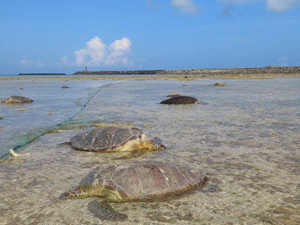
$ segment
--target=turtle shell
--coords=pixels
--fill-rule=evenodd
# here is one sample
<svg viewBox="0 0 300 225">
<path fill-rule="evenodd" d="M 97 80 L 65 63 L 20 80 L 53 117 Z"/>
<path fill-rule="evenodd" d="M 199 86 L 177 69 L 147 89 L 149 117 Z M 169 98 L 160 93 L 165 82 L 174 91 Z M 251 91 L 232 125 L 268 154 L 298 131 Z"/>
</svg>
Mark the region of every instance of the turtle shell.
<svg viewBox="0 0 300 225">
<path fill-rule="evenodd" d="M 33 102 L 33 100 L 29 98 L 21 96 L 12 96 L 6 99 L 1 101 L 1 103 L 29 103 Z"/>
<path fill-rule="evenodd" d="M 206 175 L 197 169 L 193 169 L 185 165 L 167 163 L 156 161 L 135 161 L 133 162 L 110 166 L 99 171 L 99 172 L 96 176 L 95 182 L 99 181 L 99 185 L 110 191 L 115 196 L 120 196 L 118 200 L 114 197 L 107 196 L 108 200 L 141 201 L 149 201 L 169 196 L 178 195 L 204 185 L 208 179 Z"/>
<path fill-rule="evenodd" d="M 75 136 L 70 139 L 70 144 L 72 148 L 80 150 L 93 151 L 101 151 L 112 150 L 124 145 L 126 143 L 131 140 L 141 138 L 143 131 L 137 128 L 119 127 L 110 126 L 108 127 L 102 127 L 93 129 L 79 134 Z"/>
<path fill-rule="evenodd" d="M 168 99 L 164 100 L 159 103 L 163 104 L 194 104 L 198 102 L 198 99 L 194 97 L 186 96 L 174 96 L 176 97 L 172 97 Z"/>
</svg>

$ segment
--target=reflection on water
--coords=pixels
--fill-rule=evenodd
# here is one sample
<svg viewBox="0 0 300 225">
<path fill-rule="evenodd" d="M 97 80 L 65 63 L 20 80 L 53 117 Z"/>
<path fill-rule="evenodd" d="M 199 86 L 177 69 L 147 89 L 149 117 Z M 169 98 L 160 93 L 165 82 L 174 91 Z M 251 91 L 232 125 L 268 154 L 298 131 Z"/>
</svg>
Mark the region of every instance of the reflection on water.
<svg viewBox="0 0 300 225">
<path fill-rule="evenodd" d="M 81 130 L 63 130 L 58 126 L 59 131 L 47 133 L 21 149 L 20 153 L 30 153 L 30 156 L 14 159 L 7 157 L 0 164 L 0 216 L 3 224 L 115 224 L 114 222 L 102 221 L 91 213 L 88 209 L 93 199 L 74 200 L 64 200 L 59 198 L 62 193 L 79 184 L 89 182 L 96 171 L 102 166 L 133 160 L 152 159 L 171 162 L 186 163 L 205 172 L 210 179 L 209 184 L 204 188 L 170 201 L 117 203 L 110 204 L 116 211 L 128 214 L 129 220 L 119 224 L 163 224 L 167 223 L 184 224 L 300 224 L 300 154 L 299 150 L 300 130 L 299 104 L 300 100 L 300 79 L 291 78 L 268 80 L 225 80 L 227 86 L 222 87 L 210 86 L 215 82 L 211 80 L 177 81 L 150 80 L 140 81 L 67 81 L 55 80 L 41 81 L 1 81 L 0 98 L 18 94 L 34 99 L 35 103 L 18 106 L 0 105 L 1 128 L 0 137 L 2 154 L 30 132 L 37 133 L 39 129 L 44 131 L 71 118 L 69 124 L 110 123 L 132 123 L 143 130 L 148 136 L 160 138 L 167 147 L 165 150 L 150 152 L 136 158 L 122 157 L 120 153 L 91 153 L 72 150 L 69 146 L 59 144 L 67 141 Z M 207 104 L 187 105 L 162 105 L 158 103 L 171 93 L 193 96 Z M 68 85 L 70 89 L 61 89 L 61 85 Z M 18 109 L 28 109 L 21 113 Z"/>
</svg>

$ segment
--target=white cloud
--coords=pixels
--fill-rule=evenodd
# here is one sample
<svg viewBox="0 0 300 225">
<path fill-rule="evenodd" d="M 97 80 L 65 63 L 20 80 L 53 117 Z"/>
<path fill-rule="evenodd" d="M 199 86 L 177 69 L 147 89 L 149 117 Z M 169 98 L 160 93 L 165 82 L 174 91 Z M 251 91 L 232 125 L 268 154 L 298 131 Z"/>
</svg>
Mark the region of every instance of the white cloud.
<svg viewBox="0 0 300 225">
<path fill-rule="evenodd" d="M 104 43 L 103 44 L 100 38 L 96 36 L 97 37 L 95 37 L 86 43 L 86 48 L 81 49 L 74 52 L 74 53 L 76 57 L 76 63 L 79 65 L 86 65 L 84 64 L 91 65 L 100 65 L 105 59 L 106 51 L 106 47 Z"/>
<path fill-rule="evenodd" d="M 282 12 L 290 9 L 295 8 L 300 5 L 300 0 L 267 0 L 267 6 L 269 10 L 277 12 Z"/>
<path fill-rule="evenodd" d="M 79 65 L 93 66 L 108 65 L 112 65 L 123 64 L 125 65 L 130 63 L 127 56 L 130 51 L 131 41 L 125 37 L 119 40 L 115 41 L 109 45 L 104 44 L 98 36 L 96 36 L 86 43 L 86 47 L 82 49 L 75 51 L 74 53 L 76 57 L 76 64 Z"/>
<path fill-rule="evenodd" d="M 109 53 L 107 58 L 106 63 L 108 65 L 118 64 L 120 62 L 123 64 L 127 64 L 128 62 L 128 60 L 126 56 L 126 53 L 130 50 L 131 42 L 129 39 L 124 37 L 124 38 L 115 41 L 110 45 L 109 49 Z"/>
<path fill-rule="evenodd" d="M 268 10 L 276 12 L 281 12 L 298 7 L 300 4 L 300 0 L 220 0 L 223 2 L 240 3 L 256 1 L 265 1 L 267 5 Z"/>
<path fill-rule="evenodd" d="M 177 8 L 183 13 L 189 13 L 196 14 L 198 12 L 199 6 L 196 5 L 193 1 L 189 0 L 172 0 L 171 2 L 171 6 Z"/>
</svg>

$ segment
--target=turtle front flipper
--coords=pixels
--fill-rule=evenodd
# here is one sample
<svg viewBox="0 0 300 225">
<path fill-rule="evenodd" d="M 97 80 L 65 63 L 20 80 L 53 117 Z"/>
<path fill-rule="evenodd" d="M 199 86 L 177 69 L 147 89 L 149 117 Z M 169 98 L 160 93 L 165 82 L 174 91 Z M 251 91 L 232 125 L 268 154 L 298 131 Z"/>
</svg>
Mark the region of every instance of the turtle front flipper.
<svg viewBox="0 0 300 225">
<path fill-rule="evenodd" d="M 149 150 L 147 149 L 138 149 L 140 150 L 135 150 L 128 152 L 118 152 L 118 157 L 112 158 L 115 160 L 123 160 L 132 159 L 140 157 L 145 154 L 149 153 Z"/>
<path fill-rule="evenodd" d="M 128 219 L 128 217 L 126 214 L 120 213 L 114 210 L 108 203 L 104 202 L 101 202 L 99 205 L 99 202 L 95 200 L 96 201 L 89 202 L 88 206 L 88 210 L 96 217 L 102 220 L 119 221 L 123 221 Z"/>
<path fill-rule="evenodd" d="M 93 182 L 93 183 L 80 186 L 79 186 L 74 189 L 63 194 L 63 197 L 66 198 L 84 198 L 96 196 L 99 197 L 103 197 L 102 187 L 99 186 L 99 182 L 97 180 Z"/>
</svg>

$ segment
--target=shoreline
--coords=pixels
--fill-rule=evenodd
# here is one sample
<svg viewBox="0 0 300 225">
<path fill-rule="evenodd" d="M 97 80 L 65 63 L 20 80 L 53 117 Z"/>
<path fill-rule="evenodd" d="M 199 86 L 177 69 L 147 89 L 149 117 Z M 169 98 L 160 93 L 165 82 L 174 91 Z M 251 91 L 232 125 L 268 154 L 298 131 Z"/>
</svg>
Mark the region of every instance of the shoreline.
<svg viewBox="0 0 300 225">
<path fill-rule="evenodd" d="M 289 78 L 294 77 L 292 78 L 300 77 L 300 66 L 288 66 L 284 67 L 278 66 L 267 66 L 263 67 L 240 68 L 196 69 L 189 69 L 167 70 L 142 70 L 108 71 L 78 71 L 72 74 L 56 75 L 59 73 L 37 73 L 25 74 L 29 76 L 15 77 L 17 76 L 9 77 L 0 77 L 0 80 L 12 80 L 45 79 L 62 79 L 85 80 L 184 80 L 207 79 L 260 79 Z M 39 74 L 42 76 L 37 76 Z"/>
</svg>

